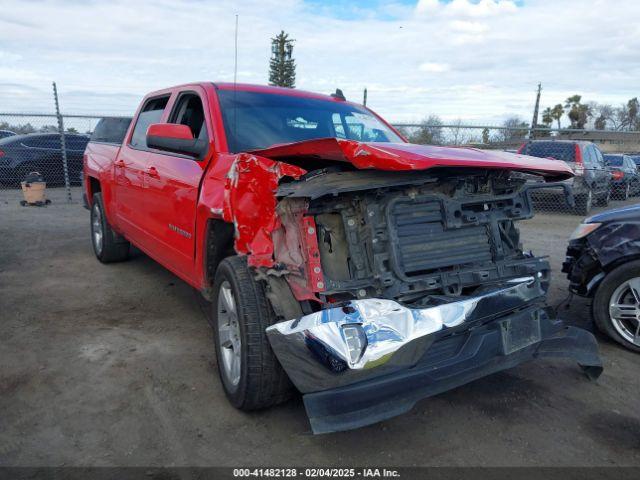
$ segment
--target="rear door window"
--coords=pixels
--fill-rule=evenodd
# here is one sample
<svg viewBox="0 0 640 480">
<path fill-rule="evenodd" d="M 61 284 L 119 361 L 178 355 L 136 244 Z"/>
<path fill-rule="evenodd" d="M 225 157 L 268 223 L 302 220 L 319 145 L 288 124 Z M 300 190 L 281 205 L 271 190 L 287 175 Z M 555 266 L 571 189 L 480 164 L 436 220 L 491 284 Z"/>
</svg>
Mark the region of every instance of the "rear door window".
<svg viewBox="0 0 640 480">
<path fill-rule="evenodd" d="M 151 124 L 158 123 L 161 119 L 165 108 L 169 99 L 169 95 L 148 100 L 144 106 L 138 117 L 132 136 L 130 144 L 133 148 L 141 150 L 148 150 L 146 142 L 146 133 L 148 128 Z"/>
<path fill-rule="evenodd" d="M 596 161 L 595 154 L 591 145 L 587 145 L 583 147 L 583 163 L 590 168 L 594 168 Z"/>
<path fill-rule="evenodd" d="M 598 168 L 605 168 L 605 165 L 604 158 L 599 148 L 594 145 L 590 145 L 593 151 L 595 166 Z"/>
<path fill-rule="evenodd" d="M 100 119 L 94 131 L 91 136 L 91 141 L 94 142 L 121 144 L 124 140 L 126 133 L 131 122 L 131 118 L 123 117 L 107 117 Z"/>
</svg>

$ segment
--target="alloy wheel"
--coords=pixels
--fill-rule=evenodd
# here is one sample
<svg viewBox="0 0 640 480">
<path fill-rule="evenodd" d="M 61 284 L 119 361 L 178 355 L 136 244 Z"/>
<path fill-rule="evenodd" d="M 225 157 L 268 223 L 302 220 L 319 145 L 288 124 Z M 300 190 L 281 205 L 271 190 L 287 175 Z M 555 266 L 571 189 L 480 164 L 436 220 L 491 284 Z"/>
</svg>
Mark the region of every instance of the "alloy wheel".
<svg viewBox="0 0 640 480">
<path fill-rule="evenodd" d="M 640 277 L 635 277 L 624 282 L 616 288 L 611 297 L 609 304 L 609 312 L 612 324 L 618 333 L 627 341 L 635 345 L 640 346 Z"/>
<path fill-rule="evenodd" d="M 92 238 L 95 250 L 97 255 L 100 255 L 102 253 L 103 245 L 103 234 L 102 217 L 102 213 L 100 208 L 97 203 L 93 205 L 91 218 L 92 226 Z"/>
<path fill-rule="evenodd" d="M 240 380 L 242 363 L 241 354 L 242 346 L 240 336 L 240 329 L 238 321 L 237 307 L 234 295 L 229 282 L 225 281 L 220 284 L 220 289 L 218 293 L 217 310 L 218 334 L 218 346 L 222 360 L 222 370 L 230 387 L 233 389 L 237 388 Z"/>
</svg>

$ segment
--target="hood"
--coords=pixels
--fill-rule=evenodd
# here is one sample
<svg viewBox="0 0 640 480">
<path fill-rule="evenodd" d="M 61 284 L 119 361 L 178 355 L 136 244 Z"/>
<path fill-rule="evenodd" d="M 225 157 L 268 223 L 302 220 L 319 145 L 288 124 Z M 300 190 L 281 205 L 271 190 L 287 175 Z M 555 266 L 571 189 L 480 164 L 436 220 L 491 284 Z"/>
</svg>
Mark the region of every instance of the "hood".
<svg viewBox="0 0 640 480">
<path fill-rule="evenodd" d="M 387 143 L 365 142 L 333 138 L 325 138 L 286 144 L 277 145 L 264 149 L 250 151 L 250 153 L 271 159 L 285 161 L 293 159 L 319 159 L 350 163 L 359 169 L 372 169 L 390 171 L 405 170 L 423 170 L 440 167 L 459 167 L 489 169 L 504 169 L 540 175 L 547 180 L 558 181 L 573 177 L 573 172 L 566 162 L 498 151 L 461 147 L 445 147 L 404 143 Z"/>
<path fill-rule="evenodd" d="M 586 219 L 583 223 L 604 223 L 611 222 L 640 221 L 640 204 L 626 207 L 609 210 L 592 216 Z"/>
</svg>

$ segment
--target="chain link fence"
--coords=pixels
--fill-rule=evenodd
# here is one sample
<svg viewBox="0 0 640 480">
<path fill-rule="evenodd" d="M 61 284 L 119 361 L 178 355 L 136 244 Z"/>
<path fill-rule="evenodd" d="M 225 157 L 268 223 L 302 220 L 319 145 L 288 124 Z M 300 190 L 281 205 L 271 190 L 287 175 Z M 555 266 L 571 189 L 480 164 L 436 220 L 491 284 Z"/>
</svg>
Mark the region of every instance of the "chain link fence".
<svg viewBox="0 0 640 480">
<path fill-rule="evenodd" d="M 582 130 L 472 125 L 454 124 L 394 124 L 412 143 L 467 147 L 525 153 L 536 157 L 562 160 L 572 167 L 576 175 L 574 179 L 565 182 L 565 187 L 559 186 L 549 189 L 537 189 L 531 192 L 536 210 L 571 215 L 588 215 L 595 208 L 619 201 L 632 202 L 640 193 L 640 178 L 636 164 L 640 165 L 640 132 L 619 132 L 599 130 Z M 41 113 L 0 113 L 0 197 L 3 191 L 21 189 L 21 183 L 30 172 L 39 172 L 47 183 L 47 188 L 66 189 L 68 200 L 80 201 L 72 196 L 72 187 L 80 185 L 84 150 L 98 122 L 103 115 L 60 115 Z M 568 204 L 566 191 L 573 195 L 573 204 Z M 529 181 L 534 183 L 540 180 L 532 177 Z"/>
<path fill-rule="evenodd" d="M 460 146 L 525 154 L 535 157 L 567 162 L 576 176 L 551 188 L 533 189 L 531 194 L 536 212 L 584 216 L 588 215 L 599 207 L 615 206 L 627 203 L 636 203 L 640 194 L 640 132 L 573 129 L 558 129 L 542 127 L 532 129 L 526 126 L 515 127 L 455 124 L 394 124 L 411 143 L 451 146 Z M 530 177 L 527 182 L 538 187 L 541 182 L 540 178 Z"/>
<path fill-rule="evenodd" d="M 41 113 L 30 114 L 20 113 L 0 113 L 0 196 L 2 191 L 21 189 L 21 184 L 31 172 L 40 173 L 47 185 L 47 189 L 65 189 L 69 200 L 78 201 L 71 194 L 71 188 L 80 185 L 84 151 L 92 133 L 101 116 L 83 115 L 60 115 Z"/>
</svg>

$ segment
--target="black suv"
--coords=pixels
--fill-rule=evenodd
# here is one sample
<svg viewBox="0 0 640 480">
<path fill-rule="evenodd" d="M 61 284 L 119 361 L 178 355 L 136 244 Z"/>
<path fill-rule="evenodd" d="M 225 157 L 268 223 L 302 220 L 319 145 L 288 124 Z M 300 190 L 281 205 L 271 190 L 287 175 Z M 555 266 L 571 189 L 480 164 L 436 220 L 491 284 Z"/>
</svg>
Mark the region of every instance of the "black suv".
<svg viewBox="0 0 640 480">
<path fill-rule="evenodd" d="M 607 206 L 611 195 L 611 180 L 612 176 L 606 165 L 603 155 L 597 146 L 593 142 L 565 140 L 531 140 L 521 146 L 518 153 L 543 158 L 551 158 L 567 162 L 574 169 L 575 178 L 565 181 L 570 187 L 576 201 L 575 213 L 582 215 L 587 215 L 595 203 Z"/>
</svg>

